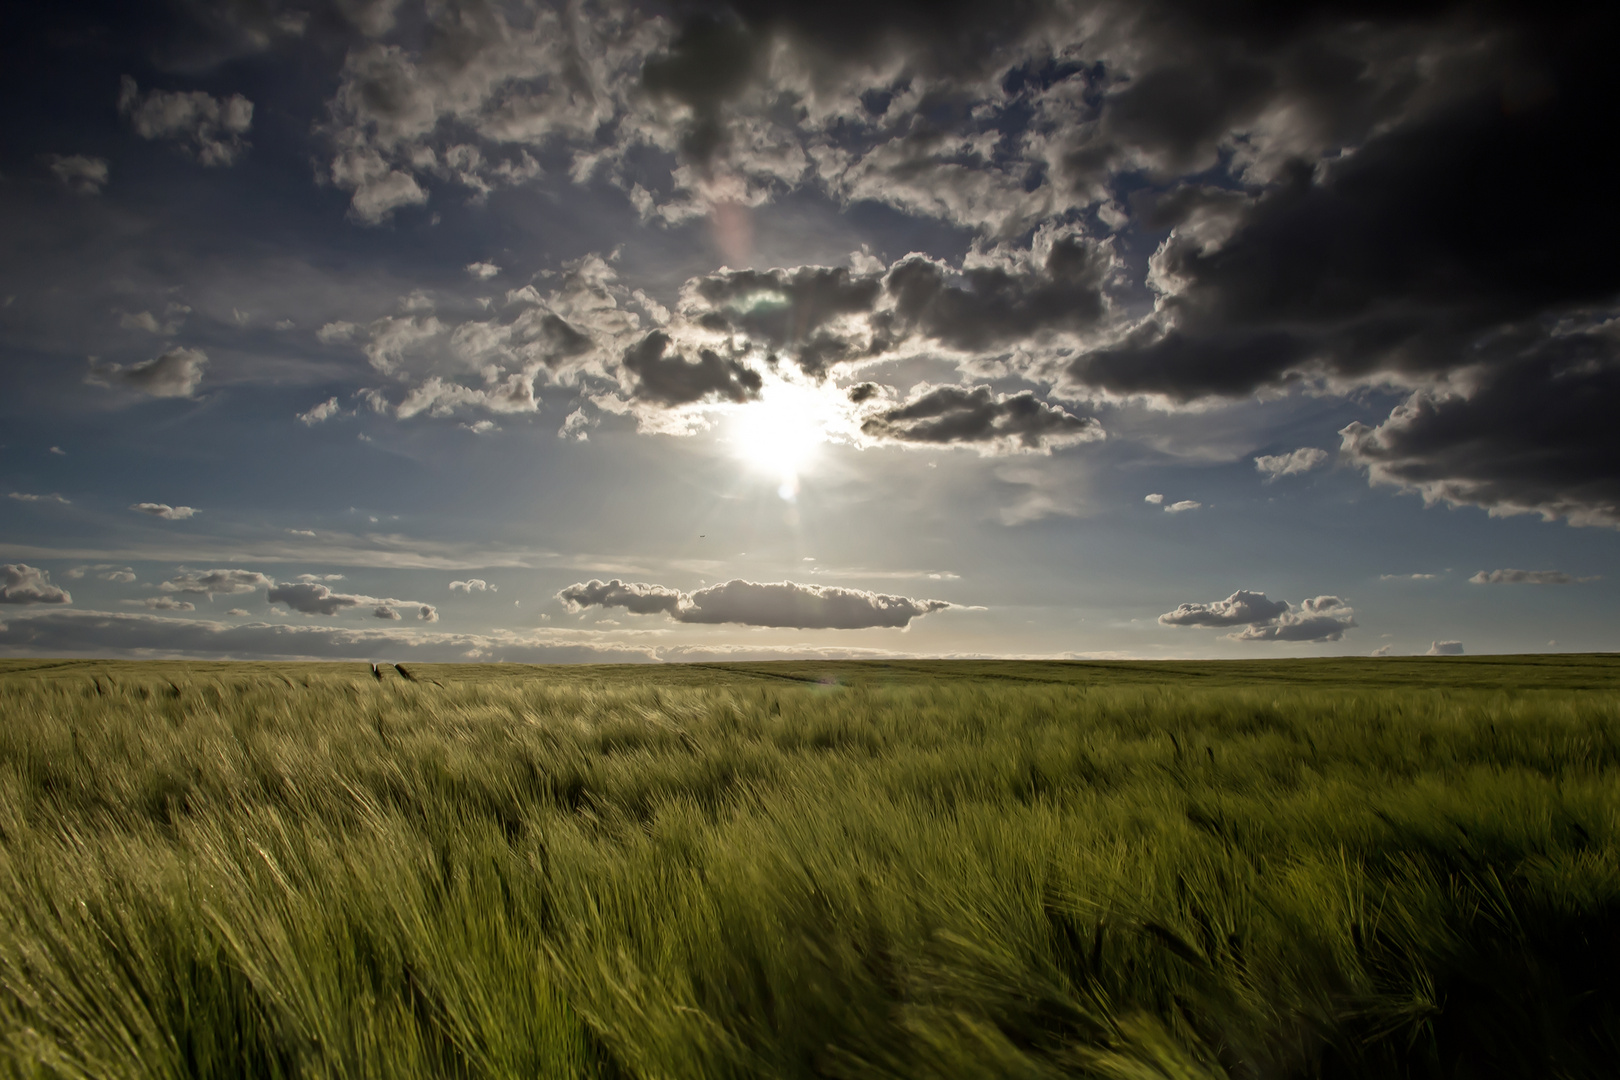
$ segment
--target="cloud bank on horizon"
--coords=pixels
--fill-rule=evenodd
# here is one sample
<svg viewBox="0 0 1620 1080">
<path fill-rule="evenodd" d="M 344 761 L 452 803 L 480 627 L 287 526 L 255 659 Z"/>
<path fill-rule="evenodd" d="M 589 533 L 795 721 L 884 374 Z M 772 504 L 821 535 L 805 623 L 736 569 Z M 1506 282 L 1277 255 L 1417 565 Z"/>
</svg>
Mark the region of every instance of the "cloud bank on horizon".
<svg viewBox="0 0 1620 1080">
<path fill-rule="evenodd" d="M 0 258 L 0 341 L 7 347 L 8 456 L 0 523 L 8 605 L 73 603 L 48 577 L 94 563 L 133 577 L 72 579 L 124 638 L 234 596 L 266 618 L 455 623 L 451 636 L 595 609 L 607 635 L 662 632 L 718 649 L 720 633 L 905 631 L 934 651 L 1245 650 L 1352 642 L 1362 626 L 1398 626 L 1407 652 L 1485 620 L 1501 640 L 1608 642 L 1600 615 L 1620 519 L 1620 227 L 1603 104 L 1620 97 L 1609 49 L 1620 15 L 1605 5 L 1310 3 L 1235 11 L 1199 0 L 1021 0 L 1005 5 L 770 2 L 229 0 L 215 5 L 91 4 L 75 15 L 29 12 L 6 56 L 50 104 L 37 119 L 7 118 L 0 204 L 18 239 Z M 28 614 L 33 650 L 91 626 L 87 610 Z M 881 591 L 943 564 L 962 568 L 934 600 Z M 459 579 L 444 582 L 383 558 L 431 546 Z M 532 578 L 489 581 L 516 536 Z M 1462 563 L 1591 568 L 1399 574 Z M 186 640 L 273 640 L 223 622 Z M 1581 589 L 1469 590 L 1463 584 L 1583 585 Z"/>
</svg>

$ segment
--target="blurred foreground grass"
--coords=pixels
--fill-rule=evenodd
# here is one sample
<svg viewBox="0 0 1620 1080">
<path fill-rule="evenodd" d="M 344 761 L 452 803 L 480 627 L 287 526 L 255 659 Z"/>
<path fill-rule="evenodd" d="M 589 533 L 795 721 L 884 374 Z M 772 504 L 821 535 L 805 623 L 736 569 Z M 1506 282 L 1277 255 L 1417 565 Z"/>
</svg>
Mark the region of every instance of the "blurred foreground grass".
<svg viewBox="0 0 1620 1080">
<path fill-rule="evenodd" d="M 966 1077 L 1612 1077 L 1620 1050 L 1620 659 L 1563 656 L 1264 663 L 811 663 L 592 668 L 408 665 L 375 678 L 365 665 L 0 661 L 0 1077 Z"/>
</svg>

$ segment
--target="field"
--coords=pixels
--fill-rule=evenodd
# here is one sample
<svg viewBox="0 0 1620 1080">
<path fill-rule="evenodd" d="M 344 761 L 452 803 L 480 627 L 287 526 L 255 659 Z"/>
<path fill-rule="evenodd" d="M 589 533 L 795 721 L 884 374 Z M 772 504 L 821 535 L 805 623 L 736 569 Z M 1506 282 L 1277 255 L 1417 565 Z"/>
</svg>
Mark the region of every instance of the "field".
<svg viewBox="0 0 1620 1080">
<path fill-rule="evenodd" d="M 89 1077 L 1118 1078 L 1613 1077 L 1620 1038 L 1620 657 L 1560 656 L 1255 663 L 803 663 L 594 668 L 340 665 L 0 661 L 0 1077 Z"/>
</svg>

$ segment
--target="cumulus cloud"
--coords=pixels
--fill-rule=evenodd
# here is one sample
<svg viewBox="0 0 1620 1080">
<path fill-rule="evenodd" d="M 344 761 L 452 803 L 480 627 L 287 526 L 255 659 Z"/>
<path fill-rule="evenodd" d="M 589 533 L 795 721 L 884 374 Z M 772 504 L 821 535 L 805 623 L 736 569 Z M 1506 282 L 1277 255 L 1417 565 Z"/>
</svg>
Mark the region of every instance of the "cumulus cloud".
<svg viewBox="0 0 1620 1080">
<path fill-rule="evenodd" d="M 636 614 L 665 613 L 677 622 L 698 624 L 737 623 L 745 625 L 810 629 L 844 629 L 909 626 L 910 619 L 956 606 L 944 601 L 919 599 L 836 587 L 800 584 L 791 582 L 757 583 L 736 579 L 689 593 L 659 585 L 595 580 L 572 585 L 557 594 L 571 612 L 593 606 L 620 607 Z"/>
<path fill-rule="evenodd" d="M 142 94 L 133 78 L 126 76 L 122 79 L 118 103 L 119 112 L 128 118 L 136 133 L 147 139 L 165 139 L 175 141 L 204 166 L 230 166 L 249 147 L 244 138 L 252 124 L 253 104 L 239 93 L 220 100 L 200 91 L 187 92 L 152 90 Z"/>
<path fill-rule="evenodd" d="M 1267 623 L 1289 610 L 1287 601 L 1272 601 L 1263 593 L 1239 590 L 1225 600 L 1208 603 L 1183 603 L 1174 610 L 1158 617 L 1159 624 L 1169 626 L 1191 626 L 1224 627 L 1250 623 Z"/>
<path fill-rule="evenodd" d="M 48 604 L 71 604 L 71 595 L 65 590 L 50 584 L 47 571 L 24 564 L 0 564 L 0 604 L 15 605 Z"/>
<path fill-rule="evenodd" d="M 1166 513 L 1177 514 L 1192 511 L 1202 508 L 1203 503 L 1193 500 L 1180 500 L 1163 507 Z"/>
<path fill-rule="evenodd" d="M 158 588 L 165 593 L 206 596 L 211 599 L 217 595 L 242 595 L 273 586 L 274 582 L 271 578 L 259 572 L 242 569 L 189 570 L 182 568 L 176 576 L 159 584 Z"/>
<path fill-rule="evenodd" d="M 462 581 L 450 581 L 449 586 L 450 591 L 469 593 L 476 591 L 481 592 L 488 590 L 492 592 L 496 590 L 482 579 L 472 578 Z"/>
<path fill-rule="evenodd" d="M 1158 617 L 1160 625 L 1183 627 L 1233 627 L 1248 624 L 1242 629 L 1226 635 L 1230 640 L 1251 641 L 1270 640 L 1324 642 L 1341 640 L 1344 630 L 1356 626 L 1353 609 L 1338 596 L 1321 596 L 1306 600 L 1296 608 L 1281 600 L 1271 600 L 1263 593 L 1239 590 L 1225 600 L 1208 603 L 1183 603 L 1174 610 Z"/>
<path fill-rule="evenodd" d="M 1464 654 L 1464 645 L 1459 641 L 1434 641 L 1424 655 L 1433 656 L 1451 656 Z"/>
<path fill-rule="evenodd" d="M 1480 571 L 1468 579 L 1470 584 L 1517 584 L 1560 585 L 1597 580 L 1593 577 L 1579 578 L 1560 571 L 1539 570 L 1499 569 L 1490 571 Z"/>
<path fill-rule="evenodd" d="M 326 420 L 339 413 L 340 409 L 337 396 L 333 396 L 324 401 L 317 404 L 305 412 L 297 415 L 296 419 L 307 426 L 312 426 Z"/>
<path fill-rule="evenodd" d="M 1144 502 L 1154 505 L 1162 505 L 1166 497 L 1161 493 L 1151 493 L 1144 496 Z"/>
<path fill-rule="evenodd" d="M 1099 440 L 1105 436 L 1101 425 L 1093 417 L 1082 418 L 1038 399 L 1031 391 L 997 395 L 987 386 L 934 386 L 925 384 L 904 403 L 868 416 L 861 424 L 862 433 L 878 441 L 943 445 L 972 445 L 984 453 L 1050 453 L 1053 449 Z"/>
<path fill-rule="evenodd" d="M 130 510 L 167 520 L 182 520 L 189 519 L 202 511 L 186 506 L 172 506 L 168 504 L 149 502 L 141 502 L 129 506 Z"/>
<path fill-rule="evenodd" d="M 417 601 L 374 597 L 365 595 L 338 593 L 311 575 L 305 575 L 303 580 L 270 584 L 266 594 L 268 602 L 284 604 L 291 610 L 306 614 L 330 617 L 350 608 L 370 607 L 374 618 L 392 621 L 401 619 L 399 608 L 414 609 L 417 619 L 427 622 L 437 622 L 439 617 L 435 606 Z"/>
<path fill-rule="evenodd" d="M 478 261 L 466 265 L 466 271 L 477 280 L 486 281 L 500 274 L 502 268 L 492 262 Z"/>
<path fill-rule="evenodd" d="M 107 362 L 92 362 L 87 381 L 95 385 L 127 387 L 154 397 L 191 398 L 201 380 L 208 359 L 203 350 L 185 347 L 176 347 L 148 360 L 129 365 Z"/>
<path fill-rule="evenodd" d="M 1353 610 L 1341 598 L 1333 596 L 1320 596 L 1303 601 L 1298 608 L 1281 613 L 1269 621 L 1253 624 L 1227 635 L 1229 639 L 1237 641 L 1258 641 L 1327 642 L 1341 640 L 1345 630 L 1356 626 Z"/>
<path fill-rule="evenodd" d="M 62 155 L 50 154 L 45 159 L 52 174 L 61 183 L 76 193 L 86 195 L 99 194 L 109 179 L 108 162 L 102 158 L 85 155 Z"/>
<path fill-rule="evenodd" d="M 664 406 L 682 405 L 707 399 L 743 402 L 759 396 L 764 381 L 758 372 L 736 360 L 726 359 L 709 349 L 698 350 L 696 356 L 690 358 L 671 348 L 671 337 L 662 331 L 652 331 L 624 353 L 623 367 L 633 375 L 638 396 Z"/>
<path fill-rule="evenodd" d="M 1285 454 L 1257 456 L 1253 459 L 1257 470 L 1266 476 L 1268 481 L 1282 477 L 1300 474 L 1313 470 L 1327 461 L 1329 456 L 1327 452 L 1318 448 L 1303 447 Z"/>
<path fill-rule="evenodd" d="M 9 498 L 20 501 L 33 503 L 42 502 L 50 502 L 65 505 L 71 505 L 70 500 L 58 494 L 39 494 L 23 493 L 14 491 L 9 494 Z"/>
</svg>

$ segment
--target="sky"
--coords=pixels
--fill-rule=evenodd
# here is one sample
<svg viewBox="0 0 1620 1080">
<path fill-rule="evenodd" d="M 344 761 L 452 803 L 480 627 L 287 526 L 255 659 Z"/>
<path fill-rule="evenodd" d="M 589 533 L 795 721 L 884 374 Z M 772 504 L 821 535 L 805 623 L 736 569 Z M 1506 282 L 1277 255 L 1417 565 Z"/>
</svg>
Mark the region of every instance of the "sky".
<svg viewBox="0 0 1620 1080">
<path fill-rule="evenodd" d="M 3 19 L 0 183 L 0 655 L 595 662 L 914 656 L 1211 658 L 1596 651 L 1620 649 L 1620 278 L 1612 8 L 1369 2 L 1212 4 L 1179 0 L 647 3 L 630 0 L 172 0 L 149 4 L 13 5 Z"/>
</svg>

